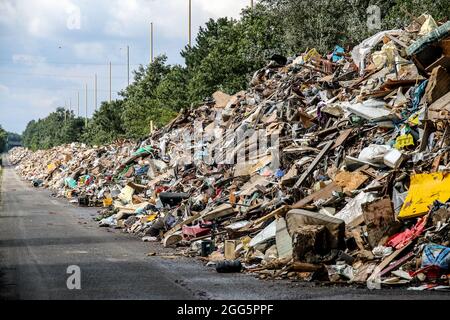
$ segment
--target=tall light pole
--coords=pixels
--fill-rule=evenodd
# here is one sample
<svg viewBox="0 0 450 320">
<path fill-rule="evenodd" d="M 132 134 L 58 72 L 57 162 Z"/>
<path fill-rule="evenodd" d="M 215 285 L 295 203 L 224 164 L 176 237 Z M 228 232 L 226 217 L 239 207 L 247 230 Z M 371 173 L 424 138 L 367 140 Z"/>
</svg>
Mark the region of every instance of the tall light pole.
<svg viewBox="0 0 450 320">
<path fill-rule="evenodd" d="M 154 32 L 153 22 L 151 22 L 150 29 L 150 63 L 153 63 L 154 59 L 154 36 L 153 32 Z"/>
<path fill-rule="evenodd" d="M 95 109 L 97 112 L 97 91 L 98 93 L 97 86 L 97 74 L 95 74 L 94 87 L 94 103 Z"/>
<path fill-rule="evenodd" d="M 109 66 L 109 101 L 111 104 L 112 100 L 112 64 L 110 61 Z"/>
<path fill-rule="evenodd" d="M 80 93 L 78 90 L 77 95 L 77 114 L 79 118 L 80 115 Z"/>
<path fill-rule="evenodd" d="M 189 28 L 188 26 L 189 32 L 189 47 L 193 46 L 192 45 L 192 0 L 189 0 L 189 23 Z"/>
<path fill-rule="evenodd" d="M 251 0 L 250 3 L 251 9 L 254 9 L 254 0 Z"/>
<path fill-rule="evenodd" d="M 88 121 L 88 86 L 86 82 L 85 87 L 85 127 L 87 127 Z"/>
<path fill-rule="evenodd" d="M 130 84 L 130 48 L 128 44 L 127 47 L 127 73 L 128 83 L 128 87 Z"/>
</svg>

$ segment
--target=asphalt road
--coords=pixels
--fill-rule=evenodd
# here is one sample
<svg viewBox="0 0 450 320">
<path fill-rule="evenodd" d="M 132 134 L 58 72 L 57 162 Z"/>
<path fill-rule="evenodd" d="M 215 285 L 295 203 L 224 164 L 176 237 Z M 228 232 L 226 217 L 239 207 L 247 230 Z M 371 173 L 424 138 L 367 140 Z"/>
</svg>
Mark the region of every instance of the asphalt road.
<svg viewBox="0 0 450 320">
<path fill-rule="evenodd" d="M 360 288 L 330 287 L 287 281 L 262 281 L 250 275 L 242 274 L 222 275 L 193 258 L 168 259 L 156 256 L 147 256 L 147 253 L 163 250 L 159 244 L 144 243 L 137 238 L 119 231 L 99 228 L 93 219 L 96 213 L 95 209 L 79 208 L 69 204 L 66 200 L 52 198 L 47 190 L 35 189 L 22 181 L 11 167 L 4 168 L 0 212 L 0 299 L 80 299 L 84 300 L 99 299 L 163 299 L 176 300 L 217 299 L 237 300 L 246 299 L 406 299 L 450 299 L 450 294 L 415 292 L 395 289 L 372 291 Z M 81 290 L 68 290 L 66 283 L 68 277 L 67 268 L 73 265 L 79 266 L 81 271 Z"/>
</svg>

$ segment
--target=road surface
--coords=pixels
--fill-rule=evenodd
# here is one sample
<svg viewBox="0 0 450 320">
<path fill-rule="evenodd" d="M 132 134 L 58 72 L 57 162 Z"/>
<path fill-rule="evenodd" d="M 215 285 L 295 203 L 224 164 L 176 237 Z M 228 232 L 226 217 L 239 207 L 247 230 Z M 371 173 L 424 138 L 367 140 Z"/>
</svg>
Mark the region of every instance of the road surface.
<svg viewBox="0 0 450 320">
<path fill-rule="evenodd" d="M 52 198 L 49 191 L 33 188 L 19 178 L 12 167 L 6 167 L 3 172 L 2 199 L 0 206 L 0 299 L 7 299 L 155 299 L 186 300 L 209 299 L 372 299 L 449 299 L 450 295 L 445 293 L 428 293 L 397 290 L 369 291 L 361 288 L 327 287 L 288 281 L 263 281 L 247 274 L 217 274 L 214 269 L 206 267 L 196 259 L 188 258 L 169 259 L 156 256 L 147 256 L 148 253 L 161 250 L 160 244 L 144 243 L 137 238 L 119 231 L 99 228 L 93 218 L 96 213 L 96 209 L 75 207 L 63 199 Z M 66 283 L 69 276 L 67 268 L 73 265 L 79 266 L 81 271 L 81 290 L 69 290 Z"/>
</svg>

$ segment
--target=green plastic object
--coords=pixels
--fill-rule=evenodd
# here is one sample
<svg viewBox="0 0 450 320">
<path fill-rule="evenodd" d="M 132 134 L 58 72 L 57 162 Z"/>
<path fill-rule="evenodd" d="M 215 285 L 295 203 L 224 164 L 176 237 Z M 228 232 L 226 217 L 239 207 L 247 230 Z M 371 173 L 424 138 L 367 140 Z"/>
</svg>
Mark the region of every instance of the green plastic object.
<svg viewBox="0 0 450 320">
<path fill-rule="evenodd" d="M 77 182 L 72 178 L 66 178 L 65 181 L 65 185 L 71 189 L 75 189 L 77 186 Z"/>
<path fill-rule="evenodd" d="M 148 146 L 141 148 L 132 155 L 135 156 L 146 153 L 151 153 L 153 150 L 152 146 Z"/>
</svg>

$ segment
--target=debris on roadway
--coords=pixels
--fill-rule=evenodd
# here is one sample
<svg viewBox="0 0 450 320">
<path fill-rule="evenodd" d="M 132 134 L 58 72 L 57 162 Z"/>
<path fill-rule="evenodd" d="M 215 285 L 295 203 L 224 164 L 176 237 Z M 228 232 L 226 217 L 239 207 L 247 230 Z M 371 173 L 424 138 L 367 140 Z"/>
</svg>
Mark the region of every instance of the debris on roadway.
<svg viewBox="0 0 450 320">
<path fill-rule="evenodd" d="M 101 227 L 114 227 L 139 236 L 145 241 L 159 241 L 166 247 L 183 248 L 184 255 L 200 257 L 219 272 L 252 272 L 264 279 L 296 279 L 329 283 L 365 284 L 370 289 L 393 286 L 403 286 L 411 290 L 448 290 L 450 271 L 450 129 L 450 22 L 439 25 L 428 15 L 423 15 L 403 30 L 381 31 L 348 52 L 337 45 L 335 51 L 325 56 L 312 49 L 294 58 L 274 56 L 266 67 L 253 75 L 249 90 L 231 96 L 219 91 L 202 106 L 183 111 L 170 123 L 139 143 L 124 140 L 111 145 L 91 147 L 76 143 L 36 152 L 17 147 L 10 152 L 9 159 L 23 178 L 37 187 L 50 188 L 54 194 L 81 206 L 102 207 L 98 220 Z"/>
</svg>

